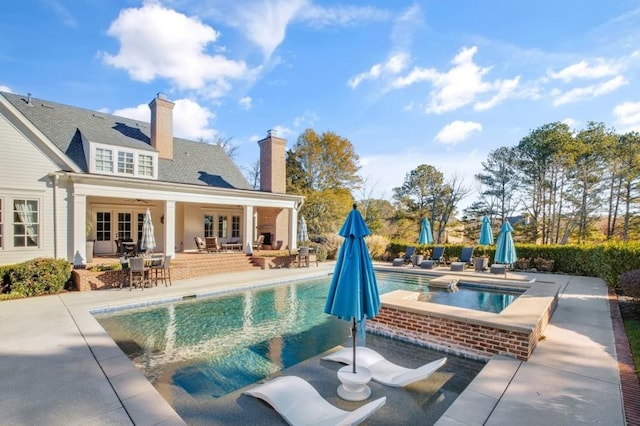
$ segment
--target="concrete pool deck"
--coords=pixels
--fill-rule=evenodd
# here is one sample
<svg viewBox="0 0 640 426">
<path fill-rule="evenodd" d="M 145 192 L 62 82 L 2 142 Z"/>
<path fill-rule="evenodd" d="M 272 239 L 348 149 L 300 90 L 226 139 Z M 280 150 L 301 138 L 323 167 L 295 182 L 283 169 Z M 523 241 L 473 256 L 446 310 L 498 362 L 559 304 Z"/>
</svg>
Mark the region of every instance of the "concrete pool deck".
<svg viewBox="0 0 640 426">
<path fill-rule="evenodd" d="M 0 302 L 0 420 L 0 424 L 30 425 L 109 424 L 161 425 L 184 424 L 182 420 L 107 335 L 90 313 L 92 309 L 158 301 L 224 289 L 333 273 L 333 263 L 324 262 L 320 267 L 243 272 L 174 282 L 173 286 L 131 291 L 127 289 L 74 292 L 51 296 Z M 545 274 L 526 274 L 541 281 L 553 281 L 561 286 L 558 306 L 541 340 L 528 361 L 524 362 L 501 356 L 493 357 L 479 374 L 436 423 L 440 425 L 567 424 L 595 423 L 611 425 L 624 425 L 625 421 L 616 349 L 606 285 L 598 278 Z M 365 424 L 385 424 L 384 419 L 373 415 Z M 261 417 L 255 424 L 269 423 Z"/>
</svg>

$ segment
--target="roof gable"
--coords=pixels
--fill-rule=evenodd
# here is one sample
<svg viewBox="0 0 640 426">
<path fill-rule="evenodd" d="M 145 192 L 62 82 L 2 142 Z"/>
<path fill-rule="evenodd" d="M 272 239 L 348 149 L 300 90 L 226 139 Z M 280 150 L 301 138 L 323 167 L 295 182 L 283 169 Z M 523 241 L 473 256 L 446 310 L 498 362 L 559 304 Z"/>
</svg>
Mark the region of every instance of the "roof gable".
<svg viewBox="0 0 640 426">
<path fill-rule="evenodd" d="M 86 173 L 88 172 L 82 140 L 82 136 L 91 141 L 118 147 L 157 152 L 150 144 L 150 127 L 149 123 L 24 96 L 4 92 L 0 92 L 20 113 L 36 127 L 62 152 L 66 155 Z M 224 188 L 251 189 L 246 179 L 221 146 L 174 138 L 174 151 L 173 160 L 159 160 L 158 169 L 158 179 L 169 182 L 193 184 Z"/>
</svg>

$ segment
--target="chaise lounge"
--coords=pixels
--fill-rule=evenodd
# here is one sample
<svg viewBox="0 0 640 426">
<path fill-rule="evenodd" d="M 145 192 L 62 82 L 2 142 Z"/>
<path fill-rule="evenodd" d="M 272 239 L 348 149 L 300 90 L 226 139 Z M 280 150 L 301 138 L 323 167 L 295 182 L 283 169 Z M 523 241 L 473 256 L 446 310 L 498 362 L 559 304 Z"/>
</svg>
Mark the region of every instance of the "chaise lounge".
<svg viewBox="0 0 640 426">
<path fill-rule="evenodd" d="M 379 398 L 352 411 L 346 411 L 336 407 L 324 399 L 310 383 L 297 376 L 279 376 L 266 383 L 257 386 L 244 392 L 244 394 L 264 400 L 269 404 L 291 425 L 322 425 L 326 426 L 335 425 L 358 425 L 369 417 L 385 404 L 386 397 Z"/>
<path fill-rule="evenodd" d="M 446 357 L 441 358 L 414 369 L 402 367 L 387 360 L 381 355 L 372 349 L 362 346 L 358 346 L 356 352 L 356 364 L 367 368 L 371 371 L 373 380 L 384 385 L 395 387 L 403 387 L 415 382 L 426 379 L 446 363 L 447 359 Z M 352 363 L 353 357 L 353 347 L 346 347 L 340 350 L 322 358 L 323 360 L 339 362 L 344 364 L 348 364 Z"/>
</svg>

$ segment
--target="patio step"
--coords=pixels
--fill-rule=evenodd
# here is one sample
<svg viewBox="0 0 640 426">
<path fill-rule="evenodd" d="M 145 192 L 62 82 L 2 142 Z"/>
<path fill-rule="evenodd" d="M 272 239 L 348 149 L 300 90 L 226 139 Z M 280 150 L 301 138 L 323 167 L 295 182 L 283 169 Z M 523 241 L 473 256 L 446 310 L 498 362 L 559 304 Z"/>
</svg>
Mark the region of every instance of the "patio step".
<svg viewBox="0 0 640 426">
<path fill-rule="evenodd" d="M 193 278 L 224 273 L 229 273 L 254 270 L 260 267 L 253 264 L 250 257 L 243 253 L 200 253 L 174 259 L 171 264 L 171 275 L 172 279 L 182 279 Z"/>
</svg>

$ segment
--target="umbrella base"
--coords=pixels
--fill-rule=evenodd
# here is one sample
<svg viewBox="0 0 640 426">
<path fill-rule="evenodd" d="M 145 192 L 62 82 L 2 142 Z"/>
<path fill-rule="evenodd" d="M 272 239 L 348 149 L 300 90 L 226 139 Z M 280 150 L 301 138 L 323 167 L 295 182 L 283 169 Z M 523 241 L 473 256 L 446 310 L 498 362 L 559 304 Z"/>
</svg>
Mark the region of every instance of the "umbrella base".
<svg viewBox="0 0 640 426">
<path fill-rule="evenodd" d="M 338 370 L 338 377 L 341 383 L 337 390 L 338 396 L 343 399 L 349 401 L 362 401 L 367 399 L 371 394 L 371 390 L 367 385 L 370 381 L 372 377 L 371 371 L 364 367 L 356 366 L 356 373 L 353 373 L 353 367 L 350 365 L 346 365 Z"/>
</svg>

